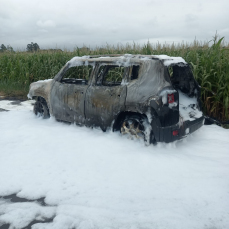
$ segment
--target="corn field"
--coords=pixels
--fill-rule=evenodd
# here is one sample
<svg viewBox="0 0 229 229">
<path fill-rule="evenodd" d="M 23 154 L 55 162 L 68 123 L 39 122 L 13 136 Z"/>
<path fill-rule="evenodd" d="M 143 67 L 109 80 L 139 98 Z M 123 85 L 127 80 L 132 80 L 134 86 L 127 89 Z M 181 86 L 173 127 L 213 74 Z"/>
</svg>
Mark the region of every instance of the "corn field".
<svg viewBox="0 0 229 229">
<path fill-rule="evenodd" d="M 53 78 L 67 61 L 76 56 L 92 55 L 111 54 L 123 54 L 127 53 L 132 54 L 158 55 L 163 54 L 171 56 L 182 56 L 191 66 L 195 77 L 202 89 L 202 97 L 203 107 L 205 114 L 221 121 L 229 120 L 229 44 L 225 45 L 222 38 L 218 40 L 216 36 L 213 40 L 211 45 L 207 42 L 203 43 L 196 41 L 190 44 L 183 44 L 171 45 L 165 44 L 161 45 L 160 43 L 154 45 L 149 43 L 142 46 L 135 43 L 131 44 L 112 46 L 107 45 L 107 47 L 91 49 L 85 47 L 83 48 L 76 48 L 73 52 L 67 51 L 42 51 L 31 53 L 26 52 L 4 53 L 0 53 L 0 94 L 11 95 L 27 95 L 30 83 L 39 80 Z"/>
</svg>

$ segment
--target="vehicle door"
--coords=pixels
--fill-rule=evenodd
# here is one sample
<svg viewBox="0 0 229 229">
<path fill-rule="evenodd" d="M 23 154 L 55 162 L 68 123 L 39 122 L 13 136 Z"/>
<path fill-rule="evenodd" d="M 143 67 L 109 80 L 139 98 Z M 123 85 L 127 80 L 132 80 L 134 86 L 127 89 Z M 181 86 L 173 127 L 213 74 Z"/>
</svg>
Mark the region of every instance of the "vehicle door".
<svg viewBox="0 0 229 229">
<path fill-rule="evenodd" d="M 125 82 L 128 73 L 129 67 L 125 67 L 111 64 L 107 63 L 98 63 L 96 67 L 92 84 L 88 88 L 86 95 L 85 102 L 85 109 L 86 121 L 87 125 L 94 126 L 100 126 L 104 130 L 111 125 L 114 119 L 120 112 L 125 110 L 125 103 L 127 88 L 124 82 Z"/>
<path fill-rule="evenodd" d="M 71 67 L 65 70 L 59 80 L 55 81 L 54 85 L 51 92 L 51 96 L 52 112 L 56 119 L 65 121 L 70 122 L 74 122 L 78 124 L 83 124 L 85 119 L 84 106 L 84 101 L 90 78 L 91 73 L 93 68 L 91 65 L 85 65 L 84 62 L 81 66 L 77 66 Z"/>
</svg>

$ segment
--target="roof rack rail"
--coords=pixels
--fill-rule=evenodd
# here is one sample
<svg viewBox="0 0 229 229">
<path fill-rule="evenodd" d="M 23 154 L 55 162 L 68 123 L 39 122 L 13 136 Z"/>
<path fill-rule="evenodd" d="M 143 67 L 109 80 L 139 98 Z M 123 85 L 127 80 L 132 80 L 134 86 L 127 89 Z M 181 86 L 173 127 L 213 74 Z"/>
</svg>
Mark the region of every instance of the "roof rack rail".
<svg viewBox="0 0 229 229">
<path fill-rule="evenodd" d="M 90 55 L 89 58 L 103 57 L 117 57 L 125 55 L 126 54 L 108 54 L 100 55 L 102 54 L 98 55 Z"/>
<path fill-rule="evenodd" d="M 136 54 L 107 54 L 101 55 L 101 54 L 99 55 L 91 55 L 87 57 L 91 58 L 104 57 L 117 57 L 129 55 L 133 55 L 131 56 L 137 58 L 142 58 L 147 57 L 151 59 L 159 59 L 159 57 L 152 55 Z"/>
</svg>

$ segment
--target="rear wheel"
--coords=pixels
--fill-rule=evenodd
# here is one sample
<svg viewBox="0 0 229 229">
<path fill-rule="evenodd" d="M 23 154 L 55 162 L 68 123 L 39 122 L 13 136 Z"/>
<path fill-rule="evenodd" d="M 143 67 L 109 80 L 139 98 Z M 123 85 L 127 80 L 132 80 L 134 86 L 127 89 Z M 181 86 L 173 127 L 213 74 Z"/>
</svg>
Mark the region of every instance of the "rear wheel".
<svg viewBox="0 0 229 229">
<path fill-rule="evenodd" d="M 144 141 L 147 146 L 151 143 L 155 145 L 156 143 L 156 141 L 153 133 L 151 127 L 150 123 L 149 123 L 147 118 L 140 115 L 129 115 L 131 116 L 126 116 L 121 123 L 120 128 L 120 130 L 121 134 L 126 135 L 130 138 L 133 139 L 143 139 Z"/>
<path fill-rule="evenodd" d="M 144 130 L 145 130 L 144 126 L 140 117 L 134 115 L 132 116 L 128 116 L 122 121 L 120 130 L 121 134 L 129 136 L 132 139 L 143 139 L 144 141 L 145 137 Z"/>
<path fill-rule="evenodd" d="M 39 116 L 45 119 L 50 117 L 49 110 L 47 104 L 45 100 L 41 98 L 37 98 L 36 102 L 35 102 L 33 111 L 36 116 Z"/>
</svg>

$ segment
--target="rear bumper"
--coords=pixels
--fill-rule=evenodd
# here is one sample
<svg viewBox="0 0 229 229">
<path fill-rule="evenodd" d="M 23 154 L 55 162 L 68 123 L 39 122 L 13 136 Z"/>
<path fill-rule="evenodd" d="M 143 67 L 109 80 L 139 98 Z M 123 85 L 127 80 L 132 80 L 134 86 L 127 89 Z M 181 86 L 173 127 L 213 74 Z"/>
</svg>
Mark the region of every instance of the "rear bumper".
<svg viewBox="0 0 229 229">
<path fill-rule="evenodd" d="M 175 125 L 167 127 L 152 127 L 152 128 L 154 135 L 155 138 L 157 142 L 165 142 L 167 143 L 175 141 L 183 138 L 192 133 L 201 127 L 204 123 L 204 116 L 193 121 L 185 121 L 181 126 L 179 123 Z M 173 131 L 176 131 L 177 129 L 178 133 L 175 137 L 173 134 Z"/>
</svg>

